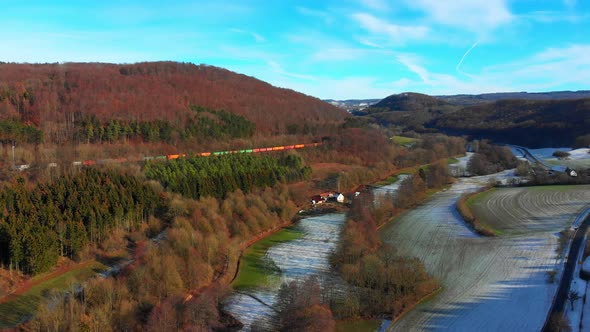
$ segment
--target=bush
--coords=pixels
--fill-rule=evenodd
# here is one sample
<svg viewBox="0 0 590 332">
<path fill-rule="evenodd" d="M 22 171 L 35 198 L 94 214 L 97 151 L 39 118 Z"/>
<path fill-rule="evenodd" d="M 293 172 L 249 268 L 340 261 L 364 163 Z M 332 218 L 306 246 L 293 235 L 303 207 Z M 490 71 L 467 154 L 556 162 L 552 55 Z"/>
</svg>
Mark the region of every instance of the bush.
<svg viewBox="0 0 590 332">
<path fill-rule="evenodd" d="M 561 151 L 557 150 L 559 151 L 555 151 L 552 155 L 557 158 L 561 159 L 562 158 L 566 158 L 570 156 L 569 152 Z"/>
</svg>

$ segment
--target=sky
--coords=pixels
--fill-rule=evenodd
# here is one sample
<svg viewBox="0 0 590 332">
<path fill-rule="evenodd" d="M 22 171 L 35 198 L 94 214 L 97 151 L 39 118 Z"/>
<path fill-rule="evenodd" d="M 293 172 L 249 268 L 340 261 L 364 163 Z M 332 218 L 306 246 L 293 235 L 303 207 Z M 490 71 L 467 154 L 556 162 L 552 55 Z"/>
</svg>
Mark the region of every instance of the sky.
<svg viewBox="0 0 590 332">
<path fill-rule="evenodd" d="M 538 92 L 564 90 L 590 90 L 590 0 L 318 0 L 170 1 L 122 1 L 100 0 L 72 1 L 0 0 L 0 61 L 37 63 L 54 62 L 102 62 L 125 63 L 168 60 L 213 65 L 258 78 L 273 85 L 291 89 L 323 99 L 383 98 L 392 94 L 410 91 L 434 95 L 515 91 Z"/>
</svg>

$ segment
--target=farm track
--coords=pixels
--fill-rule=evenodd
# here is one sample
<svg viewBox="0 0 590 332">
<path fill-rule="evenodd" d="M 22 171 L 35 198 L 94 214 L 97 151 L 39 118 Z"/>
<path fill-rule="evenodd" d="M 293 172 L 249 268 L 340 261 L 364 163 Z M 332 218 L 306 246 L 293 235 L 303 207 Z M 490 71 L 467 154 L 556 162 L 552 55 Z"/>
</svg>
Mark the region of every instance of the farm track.
<svg viewBox="0 0 590 332">
<path fill-rule="evenodd" d="M 505 235 L 494 238 L 479 237 L 472 233 L 455 210 L 455 204 L 462 193 L 478 190 L 491 178 L 504 175 L 498 174 L 486 177 L 461 179 L 448 190 L 434 195 L 424 204 L 396 219 L 380 231 L 381 239 L 397 247 L 400 254 L 417 257 L 423 261 L 428 271 L 442 283 L 443 289 L 438 296 L 420 305 L 391 326 L 390 330 L 405 331 L 442 330 L 465 331 L 487 330 L 526 331 L 539 331 L 542 327 L 558 285 L 547 283 L 547 273 L 559 267 L 561 263 L 555 252 L 557 241 L 555 233 L 569 226 L 575 216 L 590 198 L 587 187 L 575 193 L 559 192 L 555 193 L 545 188 L 537 194 L 520 192 L 520 199 L 505 195 L 503 189 L 494 191 L 489 197 L 499 195 L 495 204 L 505 207 L 506 213 L 502 216 L 513 219 L 506 225 L 517 224 Z M 525 209 L 511 211 L 520 204 L 525 204 Z M 552 204 L 549 208 L 537 209 L 544 204 Z"/>
</svg>

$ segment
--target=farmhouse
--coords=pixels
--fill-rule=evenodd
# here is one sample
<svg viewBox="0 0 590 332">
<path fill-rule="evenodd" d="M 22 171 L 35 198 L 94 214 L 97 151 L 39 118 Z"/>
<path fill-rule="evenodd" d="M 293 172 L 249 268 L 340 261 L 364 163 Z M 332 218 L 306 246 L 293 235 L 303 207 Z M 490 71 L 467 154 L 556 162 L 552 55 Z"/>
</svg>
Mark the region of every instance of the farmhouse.
<svg viewBox="0 0 590 332">
<path fill-rule="evenodd" d="M 311 203 L 314 205 L 323 203 L 325 201 L 320 195 L 316 195 L 311 198 Z"/>
<path fill-rule="evenodd" d="M 575 170 L 570 168 L 566 168 L 565 172 L 571 177 L 577 177 L 577 172 Z"/>
</svg>

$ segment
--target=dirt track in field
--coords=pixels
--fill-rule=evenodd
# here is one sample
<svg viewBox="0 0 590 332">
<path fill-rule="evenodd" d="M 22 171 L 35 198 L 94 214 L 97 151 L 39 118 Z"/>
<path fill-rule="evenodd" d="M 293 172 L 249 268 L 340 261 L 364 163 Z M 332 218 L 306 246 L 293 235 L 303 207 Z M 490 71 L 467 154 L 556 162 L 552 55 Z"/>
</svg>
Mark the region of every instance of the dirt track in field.
<svg viewBox="0 0 590 332">
<path fill-rule="evenodd" d="M 556 232 L 568 227 L 583 204 L 582 200 L 587 194 L 581 196 L 545 193 L 534 199 L 523 193 L 521 202 L 529 202 L 516 214 L 512 212 L 514 200 L 497 198 L 498 204 L 506 206 L 506 214 L 512 213 L 516 225 L 506 224 L 507 229 L 513 229 L 519 235 L 509 234 L 494 238 L 480 237 L 472 233 L 455 210 L 455 203 L 462 193 L 476 190 L 488 181 L 489 177 L 460 179 L 451 189 L 435 195 L 422 205 L 398 218 L 381 230 L 381 239 L 398 247 L 399 253 L 417 257 L 423 261 L 428 271 L 441 281 L 444 290 L 432 300 L 420 305 L 393 325 L 390 329 L 398 331 L 446 330 L 461 331 L 539 331 L 543 325 L 557 286 L 547 282 L 547 273 L 561 266 L 562 262 L 555 252 L 557 241 Z M 553 204 L 551 209 L 540 209 L 535 213 L 535 206 L 545 203 Z M 579 197 L 577 203 L 564 202 L 572 197 Z"/>
</svg>

